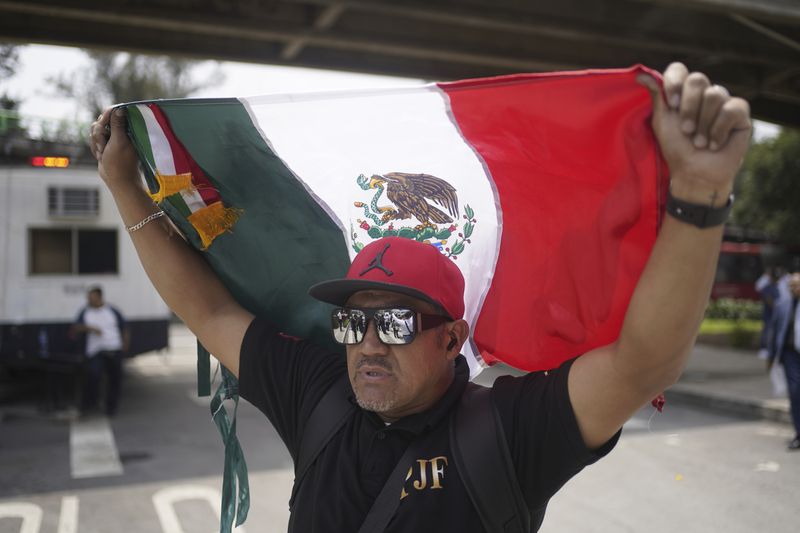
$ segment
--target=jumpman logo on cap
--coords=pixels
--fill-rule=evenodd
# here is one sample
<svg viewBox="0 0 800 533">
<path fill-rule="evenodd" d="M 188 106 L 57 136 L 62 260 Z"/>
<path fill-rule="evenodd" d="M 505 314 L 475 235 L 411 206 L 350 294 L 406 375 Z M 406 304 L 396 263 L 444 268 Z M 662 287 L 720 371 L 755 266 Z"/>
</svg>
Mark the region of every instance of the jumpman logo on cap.
<svg viewBox="0 0 800 533">
<path fill-rule="evenodd" d="M 386 250 L 391 246 L 388 242 L 382 251 L 379 252 L 368 264 L 369 266 L 363 271 L 358 276 L 362 276 L 371 270 L 376 268 L 381 270 L 388 276 L 392 276 L 393 272 L 389 270 L 382 265 L 382 260 Z"/>
</svg>

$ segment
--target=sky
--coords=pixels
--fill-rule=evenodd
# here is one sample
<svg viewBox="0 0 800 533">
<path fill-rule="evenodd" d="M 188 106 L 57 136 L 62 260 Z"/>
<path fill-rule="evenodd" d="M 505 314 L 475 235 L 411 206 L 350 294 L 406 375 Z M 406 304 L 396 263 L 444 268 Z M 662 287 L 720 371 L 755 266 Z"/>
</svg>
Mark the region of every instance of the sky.
<svg viewBox="0 0 800 533">
<path fill-rule="evenodd" d="M 215 62 L 207 61 L 198 67 L 197 74 L 201 78 L 218 71 L 224 73 L 224 81 L 218 85 L 197 92 L 192 97 L 227 97 L 261 95 L 265 94 L 343 89 L 395 87 L 418 85 L 425 82 L 418 79 L 360 74 L 305 68 L 261 65 L 235 62 Z M 6 92 L 12 97 L 23 101 L 20 112 L 28 118 L 57 120 L 62 119 L 83 121 L 76 104 L 69 100 L 55 95 L 47 80 L 48 76 L 73 73 L 86 64 L 86 56 L 77 48 L 40 45 L 26 45 L 20 49 L 20 67 L 14 77 L 0 84 L 0 93 Z M 755 136 L 758 141 L 776 135 L 779 130 L 778 126 L 755 120 Z"/>
<path fill-rule="evenodd" d="M 199 80 L 218 71 L 224 73 L 224 81 L 218 85 L 194 93 L 191 97 L 237 97 L 279 93 L 358 88 L 400 87 L 421 84 L 425 81 L 417 79 L 349 73 L 293 67 L 271 66 L 245 63 L 205 61 L 195 69 Z M 12 97 L 23 101 L 20 111 L 24 116 L 51 119 L 80 119 L 77 105 L 68 99 L 56 96 L 46 80 L 50 76 L 74 73 L 88 62 L 85 55 L 77 48 L 42 45 L 26 45 L 20 49 L 20 67 L 12 78 L 0 84 L 0 94 L 5 91 Z"/>
</svg>

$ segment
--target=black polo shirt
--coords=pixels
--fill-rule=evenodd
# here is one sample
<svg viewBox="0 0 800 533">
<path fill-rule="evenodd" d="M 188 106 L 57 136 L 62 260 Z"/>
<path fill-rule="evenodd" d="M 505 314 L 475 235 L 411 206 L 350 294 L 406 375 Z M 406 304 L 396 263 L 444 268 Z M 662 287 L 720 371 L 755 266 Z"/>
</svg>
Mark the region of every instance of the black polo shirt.
<svg viewBox="0 0 800 533">
<path fill-rule="evenodd" d="M 387 478 L 413 439 L 421 438 L 420 455 L 409 466 L 409 475 L 399 497 L 401 501 L 396 514 L 386 531 L 391 533 L 428 531 L 469 533 L 485 531 L 453 463 L 448 434 L 448 414 L 459 398 L 468 380 L 468 366 L 463 356 L 456 360 L 455 380 L 437 404 L 427 411 L 406 417 L 387 426 L 375 413 L 358 408 L 311 466 L 293 502 L 290 530 L 300 533 L 357 532 Z M 567 377 L 572 361 L 568 361 L 558 369 L 517 377 L 503 376 L 494 383 L 492 397 L 499 411 L 521 488 L 533 514 L 543 513 L 549 498 L 572 476 L 610 451 L 616 443 L 619 433 L 597 452 L 585 448 L 567 392 Z M 255 319 L 247 330 L 241 350 L 240 371 L 240 394 L 268 416 L 296 462 L 305 423 L 323 394 L 347 368 L 344 358 L 308 342 L 283 335 L 261 319 Z"/>
</svg>

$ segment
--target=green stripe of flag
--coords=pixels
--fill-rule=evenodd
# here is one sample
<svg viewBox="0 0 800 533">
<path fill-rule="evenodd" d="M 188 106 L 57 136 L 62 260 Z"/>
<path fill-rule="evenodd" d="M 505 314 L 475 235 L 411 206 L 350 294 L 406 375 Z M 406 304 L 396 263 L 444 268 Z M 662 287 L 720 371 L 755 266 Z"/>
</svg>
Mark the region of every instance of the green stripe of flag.
<svg viewBox="0 0 800 533">
<path fill-rule="evenodd" d="M 129 129 L 130 129 L 132 140 L 139 154 L 145 158 L 148 165 L 145 175 L 150 191 L 154 193 L 158 191 L 158 185 L 154 177 L 155 163 L 152 149 L 143 116 L 135 105 L 126 106 Z"/>
<path fill-rule="evenodd" d="M 191 213 L 190 209 L 183 198 L 180 194 L 174 194 L 167 197 L 166 200 L 168 202 L 174 207 L 178 210 L 182 217 L 187 218 Z"/>
<path fill-rule="evenodd" d="M 159 186 L 154 176 L 155 166 L 154 158 L 152 148 L 143 116 L 139 110 L 134 104 L 126 108 L 128 112 L 128 122 L 131 133 L 132 140 L 138 152 L 146 159 L 148 166 L 145 172 L 145 176 L 149 189 L 153 193 L 158 192 Z M 191 211 L 185 201 L 179 194 L 175 194 L 166 199 L 178 212 L 184 218 L 190 215 Z"/>
<path fill-rule="evenodd" d="M 206 258 L 238 301 L 252 312 L 265 317 L 288 334 L 315 340 L 333 347 L 330 334 L 328 307 L 307 296 L 308 287 L 319 281 L 343 276 L 350 263 L 343 233 L 266 143 L 253 124 L 244 106 L 236 99 L 164 101 L 158 104 L 167 117 L 174 133 L 218 190 L 226 207 L 247 206 L 232 230 L 218 237 L 206 252 Z"/>
</svg>

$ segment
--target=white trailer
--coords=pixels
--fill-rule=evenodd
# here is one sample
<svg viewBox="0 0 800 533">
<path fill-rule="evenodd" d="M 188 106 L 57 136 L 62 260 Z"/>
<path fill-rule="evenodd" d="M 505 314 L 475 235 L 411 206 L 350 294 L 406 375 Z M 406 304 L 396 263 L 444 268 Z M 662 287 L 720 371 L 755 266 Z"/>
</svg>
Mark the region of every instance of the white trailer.
<svg viewBox="0 0 800 533">
<path fill-rule="evenodd" d="M 67 158 L 44 160 L 31 153 L 29 157 L 0 161 L 0 366 L 36 368 L 43 365 L 81 361 L 83 347 L 81 339 L 71 339 L 67 332 L 79 309 L 86 303 L 86 291 L 93 286 L 102 287 L 106 301 L 119 309 L 127 319 L 131 334 L 130 355 L 167 347 L 170 311 L 153 288 L 137 258 L 132 244 L 119 218 L 112 198 L 98 176 L 96 166 L 71 164 L 63 168 Z"/>
</svg>

